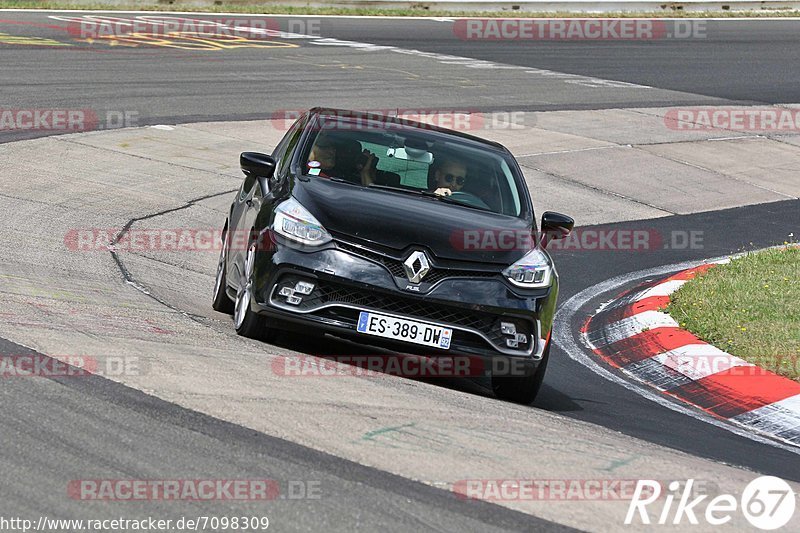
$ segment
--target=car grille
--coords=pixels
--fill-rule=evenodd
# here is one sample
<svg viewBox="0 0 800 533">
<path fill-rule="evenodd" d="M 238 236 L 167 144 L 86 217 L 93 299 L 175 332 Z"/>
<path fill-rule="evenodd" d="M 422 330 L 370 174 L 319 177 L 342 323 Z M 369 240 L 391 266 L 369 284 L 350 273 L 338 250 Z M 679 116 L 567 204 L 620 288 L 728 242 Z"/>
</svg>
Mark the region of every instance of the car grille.
<svg viewBox="0 0 800 533">
<path fill-rule="evenodd" d="M 518 332 L 526 334 L 529 338 L 533 330 L 532 321 L 528 318 L 495 314 L 485 311 L 432 302 L 348 286 L 334 282 L 317 280 L 313 292 L 302 298 L 302 302 L 292 307 L 300 311 L 313 311 L 322 307 L 338 304 L 358 308 L 367 308 L 416 318 L 476 330 L 486 336 L 492 344 L 503 347 L 505 342 L 500 326 L 501 321 L 514 323 Z M 284 275 L 278 283 L 272 299 L 281 304 L 280 297 L 275 297 L 282 286 L 292 286 L 302 278 L 292 275 Z"/>
<path fill-rule="evenodd" d="M 355 255 L 357 255 L 381 265 L 385 268 L 396 278 L 407 279 L 402 260 L 338 240 L 335 242 L 339 248 Z M 442 268 L 435 267 L 431 269 L 425 277 L 424 282 L 432 285 L 444 279 L 451 278 L 461 278 L 470 277 L 489 278 L 496 277 L 498 273 L 490 271 Z"/>
</svg>

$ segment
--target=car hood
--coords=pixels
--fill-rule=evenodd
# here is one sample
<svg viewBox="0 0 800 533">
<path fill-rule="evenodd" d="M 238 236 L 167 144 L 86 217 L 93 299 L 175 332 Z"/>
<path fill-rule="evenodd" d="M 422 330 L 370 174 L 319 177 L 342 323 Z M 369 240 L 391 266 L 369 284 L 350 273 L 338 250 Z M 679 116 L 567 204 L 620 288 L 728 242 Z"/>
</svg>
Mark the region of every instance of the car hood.
<svg viewBox="0 0 800 533">
<path fill-rule="evenodd" d="M 426 197 L 377 189 L 372 189 L 313 177 L 308 181 L 297 181 L 293 193 L 296 199 L 310 211 L 324 227 L 336 237 L 364 244 L 372 243 L 393 249 L 400 255 L 412 247 L 428 248 L 438 259 L 510 265 L 522 257 L 529 249 L 532 221 L 440 202 Z"/>
</svg>

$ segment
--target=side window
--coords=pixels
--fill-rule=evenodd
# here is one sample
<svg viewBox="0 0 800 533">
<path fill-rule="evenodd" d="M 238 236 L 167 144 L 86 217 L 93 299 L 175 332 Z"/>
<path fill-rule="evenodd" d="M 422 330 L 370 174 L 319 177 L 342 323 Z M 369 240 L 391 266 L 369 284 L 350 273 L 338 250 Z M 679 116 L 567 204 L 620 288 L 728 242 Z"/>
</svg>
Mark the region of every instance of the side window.
<svg viewBox="0 0 800 533">
<path fill-rule="evenodd" d="M 278 159 L 280 155 L 284 152 L 289 136 L 290 137 L 293 130 L 297 125 L 297 120 L 290 128 L 275 148 L 271 154 L 273 158 Z"/>
<path fill-rule="evenodd" d="M 277 167 L 276 171 L 279 175 L 283 175 L 288 169 L 291 162 L 292 156 L 304 130 L 304 124 L 299 121 L 292 128 L 287 136 L 284 151 L 281 155 L 280 159 L 277 160 Z"/>
<path fill-rule="evenodd" d="M 272 156 L 277 162 L 277 167 L 276 171 L 279 175 L 286 169 L 291 157 L 294 148 L 302 133 L 305 117 L 300 117 L 290 128 L 273 152 Z"/>
</svg>

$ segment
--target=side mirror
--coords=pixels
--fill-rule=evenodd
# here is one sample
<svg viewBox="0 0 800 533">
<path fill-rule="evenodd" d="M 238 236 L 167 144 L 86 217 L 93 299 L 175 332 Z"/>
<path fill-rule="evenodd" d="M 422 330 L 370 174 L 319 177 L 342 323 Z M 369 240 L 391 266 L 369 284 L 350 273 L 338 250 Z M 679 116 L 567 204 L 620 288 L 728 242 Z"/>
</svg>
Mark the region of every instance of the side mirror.
<svg viewBox="0 0 800 533">
<path fill-rule="evenodd" d="M 541 229 L 544 247 L 551 240 L 561 239 L 567 237 L 571 232 L 574 226 L 574 220 L 570 217 L 560 213 L 547 211 L 543 215 L 541 221 Z"/>
<path fill-rule="evenodd" d="M 276 162 L 271 156 L 264 154 L 252 152 L 243 152 L 240 156 L 240 165 L 242 170 L 246 175 L 261 178 L 265 178 L 269 179 L 274 173 L 276 166 Z"/>
</svg>

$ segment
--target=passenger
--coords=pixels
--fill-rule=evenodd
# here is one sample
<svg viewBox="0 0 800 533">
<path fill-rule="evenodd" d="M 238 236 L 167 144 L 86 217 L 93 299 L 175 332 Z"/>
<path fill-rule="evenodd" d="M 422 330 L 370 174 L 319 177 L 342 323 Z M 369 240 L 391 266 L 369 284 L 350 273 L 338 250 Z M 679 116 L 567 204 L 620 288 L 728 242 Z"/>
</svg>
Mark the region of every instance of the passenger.
<svg viewBox="0 0 800 533">
<path fill-rule="evenodd" d="M 467 171 L 466 165 L 452 157 L 448 156 L 441 156 L 434 161 L 432 168 L 432 179 L 429 180 L 429 189 L 438 195 L 449 196 L 453 193 L 461 191 L 466 181 Z"/>
<path fill-rule="evenodd" d="M 381 182 L 384 172 L 377 170 L 378 157 L 367 149 L 362 149 L 361 142 L 351 139 L 345 139 L 339 143 L 337 148 L 338 152 L 338 160 L 334 172 L 335 175 L 353 183 L 360 183 L 361 185 L 368 186 L 377 182 Z M 399 176 L 397 178 L 399 182 Z"/>
<path fill-rule="evenodd" d="M 352 183 L 361 183 L 361 167 L 363 158 L 361 144 L 357 140 L 351 139 L 344 139 L 337 143 L 337 149 L 336 164 L 333 170 L 333 175 L 346 180 Z"/>
<path fill-rule="evenodd" d="M 309 154 L 306 173 L 313 175 L 318 175 L 324 177 L 338 177 L 354 183 L 360 183 L 366 186 L 375 182 L 377 173 L 376 166 L 379 158 L 366 149 L 362 150 L 359 141 L 348 139 L 342 139 L 336 140 L 323 133 L 318 136 Z"/>
<path fill-rule="evenodd" d="M 379 159 L 376 155 L 366 149 L 361 152 L 360 161 L 357 166 L 361 183 L 364 186 L 368 186 L 376 183 L 376 181 L 379 177 L 379 172 L 383 173 L 377 170 L 377 166 Z"/>
<path fill-rule="evenodd" d="M 330 177 L 337 162 L 336 157 L 336 145 L 333 139 L 323 132 L 317 137 L 308 157 L 306 173 L 326 177 Z"/>
</svg>

